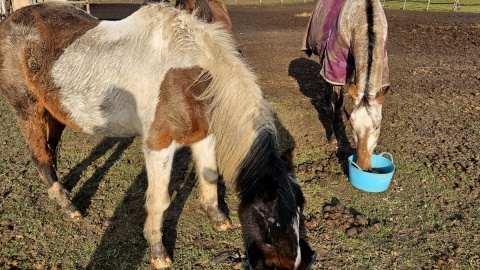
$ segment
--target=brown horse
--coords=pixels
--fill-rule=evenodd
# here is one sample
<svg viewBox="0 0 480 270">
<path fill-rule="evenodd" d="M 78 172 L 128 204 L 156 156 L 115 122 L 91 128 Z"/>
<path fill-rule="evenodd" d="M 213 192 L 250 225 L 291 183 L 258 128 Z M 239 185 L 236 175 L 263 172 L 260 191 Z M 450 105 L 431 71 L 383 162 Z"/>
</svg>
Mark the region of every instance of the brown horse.
<svg viewBox="0 0 480 270">
<path fill-rule="evenodd" d="M 214 229 L 221 231 L 231 227 L 230 219 L 218 208 L 217 181 L 221 172 L 228 186 L 234 187 L 239 197 L 238 211 L 246 246 L 260 257 L 265 266 L 280 269 L 297 269 L 302 262 L 302 248 L 300 236 L 300 220 L 304 203 L 302 191 L 293 178 L 291 159 L 278 153 L 273 107 L 264 98 L 254 75 L 236 52 L 232 36 L 219 25 L 206 23 L 167 4 L 151 4 L 143 7 L 125 19 L 118 21 L 99 21 L 79 8 L 51 3 L 26 6 L 0 22 L 0 90 L 14 113 L 31 152 L 34 163 L 51 199 L 59 206 L 66 219 L 81 219 L 81 214 L 69 199 L 68 192 L 57 180 L 56 167 L 56 149 L 65 126 L 87 133 L 119 137 L 142 136 L 148 181 L 146 200 L 147 216 L 143 233 L 150 247 L 152 264 L 157 268 L 168 267 L 172 261 L 162 242 L 162 229 L 163 215 L 170 203 L 168 188 L 175 150 L 184 145 L 190 145 L 195 162 L 200 194 L 200 205 L 205 211 Z"/>
<path fill-rule="evenodd" d="M 205 21 L 211 23 L 217 22 L 222 23 L 224 27 L 228 32 L 232 33 L 232 24 L 226 7 L 224 3 L 220 0 L 177 0 L 175 6 L 180 9 L 185 10 L 190 13 L 191 13 Z"/>
<path fill-rule="evenodd" d="M 357 163 L 363 170 L 370 171 L 371 163 L 371 157 L 379 139 L 382 116 L 382 104 L 389 89 L 388 60 L 386 48 L 387 36 L 387 21 L 380 0 L 318 0 L 310 18 L 304 38 L 302 48 L 309 56 L 313 53 L 319 55 L 322 68 L 320 75 L 333 86 L 334 97 L 331 105 L 334 112 L 333 123 L 337 121 L 342 105 L 341 87 L 349 82 L 349 93 L 355 103 L 350 115 L 357 151 Z M 335 132 L 329 140 L 332 145 L 337 145 Z"/>
<path fill-rule="evenodd" d="M 232 24 L 227 9 L 226 5 L 220 0 L 176 0 L 175 7 L 181 10 L 185 10 L 188 14 L 193 14 L 204 21 L 209 23 L 213 23 L 220 22 L 228 32 L 232 33 Z M 169 3 L 169 0 L 144 0 L 143 5 L 146 5 L 150 3 L 156 3 L 165 2 Z"/>
</svg>

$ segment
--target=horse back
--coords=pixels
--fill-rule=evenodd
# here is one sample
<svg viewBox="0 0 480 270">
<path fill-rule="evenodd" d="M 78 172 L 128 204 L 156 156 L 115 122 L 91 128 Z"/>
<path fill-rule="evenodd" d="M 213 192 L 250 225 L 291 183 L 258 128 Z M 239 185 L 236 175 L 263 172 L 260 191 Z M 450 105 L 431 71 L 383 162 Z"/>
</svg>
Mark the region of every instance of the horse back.
<svg viewBox="0 0 480 270">
<path fill-rule="evenodd" d="M 68 46 L 90 29 L 98 25 L 98 20 L 81 10 L 72 6 L 52 4 L 43 4 L 24 7 L 12 14 L 0 24 L 0 82 L 0 91 L 6 98 L 9 104 L 15 112 L 23 118 L 27 118 L 30 111 L 40 108 L 48 110 L 56 119 L 65 124 L 75 127 L 68 115 L 62 108 L 60 104 L 59 90 L 55 85 L 51 77 L 50 72 L 55 62 Z"/>
<path fill-rule="evenodd" d="M 378 0 L 340 0 L 336 1 L 324 0 L 318 0 L 310 18 L 304 35 L 302 49 L 309 57 L 312 53 L 319 56 L 322 67 L 320 74 L 330 83 L 336 85 L 345 85 L 353 75 L 355 71 L 372 62 L 371 57 L 375 53 L 374 59 L 380 59 L 373 64 L 376 70 L 374 74 L 382 74 L 382 85 L 388 85 L 388 72 L 386 47 L 387 33 L 387 24 L 383 8 Z"/>
</svg>

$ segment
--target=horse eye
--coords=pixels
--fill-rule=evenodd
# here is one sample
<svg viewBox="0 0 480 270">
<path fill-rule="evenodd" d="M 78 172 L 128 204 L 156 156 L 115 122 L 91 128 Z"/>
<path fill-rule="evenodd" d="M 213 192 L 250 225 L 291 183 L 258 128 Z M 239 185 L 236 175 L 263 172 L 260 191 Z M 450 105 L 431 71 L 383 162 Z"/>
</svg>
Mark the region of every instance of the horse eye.
<svg viewBox="0 0 480 270">
<path fill-rule="evenodd" d="M 374 127 L 375 132 L 376 131 L 380 129 L 380 125 L 378 125 Z"/>
</svg>

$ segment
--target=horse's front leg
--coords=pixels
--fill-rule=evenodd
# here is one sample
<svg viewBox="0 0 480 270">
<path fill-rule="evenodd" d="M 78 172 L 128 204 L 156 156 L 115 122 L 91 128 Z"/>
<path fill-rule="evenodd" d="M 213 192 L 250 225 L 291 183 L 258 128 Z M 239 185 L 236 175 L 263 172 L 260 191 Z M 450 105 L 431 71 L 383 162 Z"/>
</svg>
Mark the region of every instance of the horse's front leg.
<svg viewBox="0 0 480 270">
<path fill-rule="evenodd" d="M 214 138 L 211 135 L 191 146 L 193 156 L 196 162 L 196 168 L 198 181 L 199 185 L 200 201 L 201 206 L 210 220 L 212 227 L 217 231 L 224 231 L 230 229 L 232 225 L 230 221 L 224 213 L 220 209 L 218 203 L 218 194 L 217 190 L 218 178 L 217 166 L 215 158 L 215 154 L 214 150 L 215 146 Z"/>
<path fill-rule="evenodd" d="M 146 194 L 146 202 L 147 216 L 144 229 L 144 235 L 150 247 L 152 265 L 157 269 L 165 268 L 171 265 L 172 260 L 162 242 L 162 227 L 164 211 L 170 206 L 170 198 L 168 189 L 174 154 L 177 147 L 174 142 L 167 148 L 158 151 L 145 148 L 146 165 L 148 181 L 148 186 Z"/>
<path fill-rule="evenodd" d="M 338 85 L 333 85 L 332 97 L 330 101 L 328 101 L 332 104 L 330 105 L 332 110 L 332 132 L 333 130 L 331 137 L 329 138 L 329 142 L 331 146 L 336 148 L 341 146 L 342 143 L 340 139 L 337 135 L 338 133 L 338 127 L 341 123 L 338 121 L 342 121 L 341 114 L 341 108 L 343 104 L 342 86 Z"/>
</svg>

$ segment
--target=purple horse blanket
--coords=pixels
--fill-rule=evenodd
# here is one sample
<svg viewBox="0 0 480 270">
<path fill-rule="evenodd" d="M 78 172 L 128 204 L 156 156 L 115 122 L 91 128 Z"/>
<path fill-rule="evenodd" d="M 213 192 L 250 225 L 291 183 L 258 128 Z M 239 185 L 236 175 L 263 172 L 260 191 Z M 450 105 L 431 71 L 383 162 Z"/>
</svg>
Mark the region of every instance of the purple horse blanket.
<svg viewBox="0 0 480 270">
<path fill-rule="evenodd" d="M 313 53 L 320 56 L 320 60 L 322 65 L 322 69 L 319 74 L 328 82 L 335 85 L 345 85 L 352 75 L 355 70 L 355 62 L 352 54 L 350 50 L 350 45 L 339 30 L 340 25 L 339 20 L 344 5 L 347 0 L 317 0 L 316 5 L 310 17 L 303 40 L 302 50 L 309 56 Z M 384 43 L 385 49 L 385 55 L 383 67 L 382 82 L 382 87 L 389 85 L 388 59 L 386 48 L 386 39 Z"/>
</svg>

